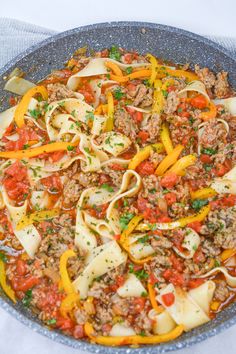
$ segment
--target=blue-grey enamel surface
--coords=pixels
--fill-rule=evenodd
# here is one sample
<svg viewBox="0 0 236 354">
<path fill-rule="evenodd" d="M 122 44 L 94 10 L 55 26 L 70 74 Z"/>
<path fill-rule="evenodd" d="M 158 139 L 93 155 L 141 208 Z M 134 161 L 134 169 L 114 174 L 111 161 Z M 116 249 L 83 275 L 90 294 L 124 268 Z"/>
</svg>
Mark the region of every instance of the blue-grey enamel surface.
<svg viewBox="0 0 236 354">
<path fill-rule="evenodd" d="M 97 50 L 105 48 L 115 44 L 128 49 L 134 49 L 142 53 L 150 52 L 164 59 L 180 63 L 188 62 L 192 64 L 198 63 L 202 66 L 206 66 L 215 71 L 224 70 L 228 71 L 231 84 L 236 88 L 236 61 L 232 54 L 222 47 L 200 36 L 175 28 L 156 24 L 135 22 L 115 22 L 111 23 L 99 24 L 77 28 L 54 36 L 32 47 L 7 64 L 0 72 L 0 110 L 7 108 L 9 93 L 3 92 L 4 77 L 8 74 L 17 66 L 27 73 L 27 78 L 36 82 L 48 74 L 54 69 L 59 68 L 73 53 L 77 48 L 87 45 L 91 48 Z M 13 305 L 0 291 L 0 306 L 20 321 L 35 331 L 63 344 L 76 348 L 95 353 L 118 354 L 136 353 L 141 354 L 153 354 L 171 351 L 190 346 L 214 335 L 236 323 L 236 303 L 230 306 L 218 315 L 216 319 L 183 335 L 175 341 L 155 346 L 146 346 L 135 349 L 127 347 L 114 348 L 101 346 L 73 339 L 55 331 L 49 330 L 45 327 L 26 309 L 19 304 Z"/>
</svg>

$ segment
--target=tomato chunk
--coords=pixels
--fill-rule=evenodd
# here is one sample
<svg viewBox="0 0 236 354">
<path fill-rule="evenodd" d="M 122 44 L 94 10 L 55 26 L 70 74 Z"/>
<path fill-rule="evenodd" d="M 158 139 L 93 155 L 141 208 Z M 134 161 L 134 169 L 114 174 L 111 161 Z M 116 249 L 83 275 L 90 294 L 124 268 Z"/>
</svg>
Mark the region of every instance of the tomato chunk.
<svg viewBox="0 0 236 354">
<path fill-rule="evenodd" d="M 165 195 L 164 197 L 166 201 L 168 206 L 170 206 L 176 202 L 177 198 L 176 194 L 172 192 L 170 192 L 166 194 Z"/>
<path fill-rule="evenodd" d="M 176 174 L 177 173 L 171 172 L 167 173 L 164 177 L 163 176 L 160 182 L 161 186 L 165 188 L 170 188 L 174 187 L 177 182 L 178 182 L 179 178 Z"/>
<path fill-rule="evenodd" d="M 167 307 L 171 306 L 171 304 L 172 306 L 175 300 L 175 297 L 173 293 L 167 293 L 165 294 L 164 294 L 161 296 L 164 303 Z"/>
<path fill-rule="evenodd" d="M 190 100 L 190 104 L 195 108 L 199 109 L 203 109 L 207 107 L 208 103 L 207 99 L 206 98 L 206 97 L 201 94 L 198 95 L 194 97 Z"/>
<path fill-rule="evenodd" d="M 139 166 L 136 168 L 137 172 L 143 176 L 146 175 L 154 174 L 155 170 L 153 163 L 152 163 L 148 161 L 145 161 L 141 162 Z"/>
</svg>

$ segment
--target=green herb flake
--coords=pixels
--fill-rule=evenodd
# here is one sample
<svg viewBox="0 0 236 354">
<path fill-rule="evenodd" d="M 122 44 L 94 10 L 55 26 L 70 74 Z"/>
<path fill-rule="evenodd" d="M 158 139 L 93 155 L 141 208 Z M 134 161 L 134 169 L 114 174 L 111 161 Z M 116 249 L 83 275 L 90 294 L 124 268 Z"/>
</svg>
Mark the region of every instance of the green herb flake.
<svg viewBox="0 0 236 354">
<path fill-rule="evenodd" d="M 0 260 L 4 262 L 5 263 L 7 263 L 7 257 L 4 253 L 0 252 Z"/>
<path fill-rule="evenodd" d="M 37 109 L 32 109 L 34 110 L 29 109 L 28 111 L 29 111 L 31 117 L 32 117 L 37 120 L 41 115 L 41 111 Z"/>
<path fill-rule="evenodd" d="M 208 204 L 208 200 L 204 199 L 198 199 L 194 200 L 191 204 L 192 208 L 197 211 L 198 211 L 204 206 Z"/>
<path fill-rule="evenodd" d="M 25 294 L 24 299 L 23 297 L 22 302 L 25 307 L 29 307 L 32 300 L 32 289 L 30 289 L 26 291 Z"/>
<path fill-rule="evenodd" d="M 131 67 L 127 67 L 126 70 L 125 70 L 128 75 L 132 73 L 133 72 L 133 68 Z"/>
<path fill-rule="evenodd" d="M 114 192 L 114 191 L 113 187 L 106 183 L 105 183 L 101 185 L 101 188 L 107 190 L 109 192 Z"/>
<path fill-rule="evenodd" d="M 121 55 L 120 51 L 118 47 L 113 45 L 110 49 L 109 52 L 109 58 L 111 58 L 111 59 L 119 61 L 121 57 Z"/>
<path fill-rule="evenodd" d="M 125 214 L 121 216 L 119 220 L 120 226 L 122 231 L 126 229 L 130 221 L 134 216 L 134 214 L 130 213 L 125 213 Z"/>
<path fill-rule="evenodd" d="M 55 322 L 57 322 L 55 318 L 51 318 L 53 319 L 50 319 L 46 322 L 48 326 L 49 325 L 53 325 L 57 323 Z"/>
<path fill-rule="evenodd" d="M 121 100 L 121 99 L 124 95 L 124 94 L 121 90 L 121 88 L 118 88 L 113 91 L 114 95 L 114 98 L 117 100 Z"/>
</svg>

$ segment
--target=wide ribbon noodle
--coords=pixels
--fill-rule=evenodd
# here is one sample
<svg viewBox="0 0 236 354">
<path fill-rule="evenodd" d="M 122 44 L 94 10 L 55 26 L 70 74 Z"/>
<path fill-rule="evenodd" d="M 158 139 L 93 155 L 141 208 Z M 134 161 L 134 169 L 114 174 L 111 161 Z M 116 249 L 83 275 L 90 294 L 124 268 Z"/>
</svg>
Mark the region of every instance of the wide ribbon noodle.
<svg viewBox="0 0 236 354">
<path fill-rule="evenodd" d="M 177 324 L 183 324 L 186 332 L 198 326 L 210 321 L 209 314 L 209 308 L 215 289 L 215 283 L 212 281 L 208 281 L 198 287 L 187 292 L 178 287 L 176 287 L 172 284 L 168 285 L 162 289 L 157 297 L 158 302 L 163 306 L 172 318 Z M 174 296 L 174 301 L 171 306 L 167 306 L 163 300 L 163 295 L 167 294 L 172 293 Z"/>
<path fill-rule="evenodd" d="M 115 205 L 119 199 L 126 197 L 131 197 L 136 194 L 137 194 L 141 186 L 141 179 L 138 173 L 128 169 L 123 176 L 120 188 L 116 191 L 109 191 L 101 187 L 95 187 L 89 188 L 83 191 L 78 202 L 76 218 L 76 231 L 75 242 L 76 246 L 86 251 L 90 251 L 97 245 L 96 238 L 94 231 L 99 235 L 105 238 L 112 238 L 117 234 L 121 234 L 121 229 L 119 221 L 119 214 L 115 207 Z M 110 203 L 107 209 L 105 219 L 98 219 L 90 215 L 84 208 L 85 204 L 86 207 L 99 206 L 106 203 Z"/>
</svg>

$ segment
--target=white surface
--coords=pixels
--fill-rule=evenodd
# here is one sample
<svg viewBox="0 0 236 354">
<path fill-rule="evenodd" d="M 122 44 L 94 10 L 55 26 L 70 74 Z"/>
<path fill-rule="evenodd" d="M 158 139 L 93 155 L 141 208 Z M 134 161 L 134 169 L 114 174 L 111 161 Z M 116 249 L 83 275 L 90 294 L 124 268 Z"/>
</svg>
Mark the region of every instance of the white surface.
<svg viewBox="0 0 236 354">
<path fill-rule="evenodd" d="M 60 31 L 88 24 L 108 21 L 129 20 L 143 21 L 160 23 L 180 27 L 200 34 L 236 37 L 235 15 L 236 5 L 236 0 L 166 0 L 120 0 L 116 1 L 112 0 L 76 0 L 64 1 L 42 0 L 38 1 L 28 0 L 2 0 L 1 5 L 0 16 L 5 17 L 10 17 L 25 21 Z M 0 308 L 0 354 L 64 354 L 83 353 L 53 342 L 46 338 L 41 336 L 27 328 L 11 317 Z M 204 342 L 187 349 L 177 352 L 180 354 L 211 354 L 232 353 L 236 352 L 236 325 L 234 327 Z"/>
</svg>

